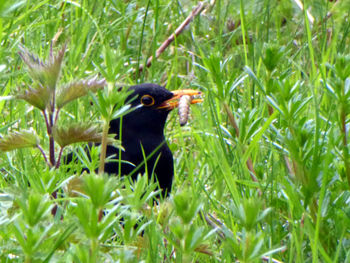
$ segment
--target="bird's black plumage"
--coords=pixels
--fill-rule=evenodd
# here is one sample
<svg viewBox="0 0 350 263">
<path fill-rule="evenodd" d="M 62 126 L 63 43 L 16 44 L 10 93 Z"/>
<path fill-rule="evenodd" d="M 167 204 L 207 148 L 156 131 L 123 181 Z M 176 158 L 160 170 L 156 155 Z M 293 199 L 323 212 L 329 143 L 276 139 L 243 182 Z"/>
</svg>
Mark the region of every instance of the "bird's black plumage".
<svg viewBox="0 0 350 263">
<path fill-rule="evenodd" d="M 109 134 L 115 134 L 116 139 L 120 140 L 124 149 L 123 151 L 116 147 L 108 144 L 106 154 L 107 160 L 104 169 L 106 173 L 113 175 L 119 175 L 123 176 L 132 174 L 131 175 L 134 180 L 139 173 L 144 174 L 146 171 L 149 177 L 153 175 L 157 180 L 164 196 L 170 193 L 174 174 L 173 160 L 173 156 L 168 146 L 164 136 L 164 127 L 168 114 L 173 107 L 160 106 L 175 96 L 174 94 L 163 87 L 155 84 L 141 84 L 127 88 L 133 91 L 127 100 L 129 101 L 134 110 L 120 118 L 112 120 L 110 123 Z M 64 157 L 64 163 L 69 163 L 76 159 L 72 152 Z M 86 151 L 89 153 L 89 146 Z M 82 170 L 89 171 L 86 168 Z M 122 160 L 120 162 L 115 160 Z"/>
<path fill-rule="evenodd" d="M 120 159 L 127 162 L 121 162 L 121 175 L 127 175 L 131 173 L 134 179 L 138 173 L 142 174 L 146 172 L 146 166 L 148 176 L 154 174 L 159 183 L 163 196 L 169 193 L 171 189 L 174 172 L 173 161 L 173 156 L 168 146 L 164 136 L 164 128 L 167 117 L 170 110 L 167 108 L 160 108 L 160 105 L 174 96 L 174 94 L 163 87 L 155 84 L 142 84 L 129 87 L 133 92 L 130 96 L 132 99 L 131 106 L 136 107 L 133 111 L 122 117 L 111 121 L 110 126 L 109 133 L 116 134 L 116 138 L 121 140 L 124 151 L 121 151 Z M 118 174 L 119 170 L 119 162 L 107 162 L 105 165 L 105 172 L 112 174 Z M 110 145 L 107 148 L 107 157 L 112 156 L 112 159 L 119 159 L 119 149 Z M 148 158 L 146 163 L 144 157 Z"/>
<path fill-rule="evenodd" d="M 107 152 L 106 156 L 108 160 L 105 164 L 105 172 L 109 174 L 122 175 L 131 175 L 134 180 L 139 173 L 144 174 L 146 171 L 149 177 L 154 176 L 159 184 L 163 197 L 170 193 L 174 174 L 173 160 L 173 156 L 168 146 L 164 136 L 164 128 L 167 117 L 170 111 L 179 105 L 178 99 L 185 95 L 193 96 L 200 95 L 199 91 L 189 89 L 185 90 L 169 91 L 163 87 L 155 84 L 146 83 L 129 87 L 128 89 L 132 92 L 127 101 L 132 103 L 130 103 L 134 110 L 125 115 L 121 118 L 115 119 L 110 122 L 109 134 L 116 134 L 115 138 L 121 141 L 124 150 L 122 151 L 118 148 L 111 145 L 107 145 Z M 74 154 L 70 153 L 64 159 L 66 163 L 70 163 L 74 159 Z M 190 100 L 189 103 L 196 103 L 201 102 L 201 99 Z M 120 162 L 115 160 L 122 160 Z"/>
</svg>

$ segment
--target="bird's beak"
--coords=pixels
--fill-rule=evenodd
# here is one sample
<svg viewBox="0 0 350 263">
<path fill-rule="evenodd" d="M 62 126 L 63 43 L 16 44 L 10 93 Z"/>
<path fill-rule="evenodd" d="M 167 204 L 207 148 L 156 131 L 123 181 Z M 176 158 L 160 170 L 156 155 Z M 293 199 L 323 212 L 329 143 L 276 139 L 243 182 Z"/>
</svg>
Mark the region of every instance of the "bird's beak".
<svg viewBox="0 0 350 263">
<path fill-rule="evenodd" d="M 201 95 L 201 92 L 196 90 L 188 89 L 183 89 L 185 90 L 180 90 L 172 91 L 173 95 L 173 97 L 163 102 L 158 108 L 159 109 L 166 109 L 171 110 L 178 107 L 179 103 L 179 99 L 184 95 L 191 96 L 191 104 L 194 104 L 199 103 L 204 101 L 200 98 L 197 97 Z"/>
</svg>

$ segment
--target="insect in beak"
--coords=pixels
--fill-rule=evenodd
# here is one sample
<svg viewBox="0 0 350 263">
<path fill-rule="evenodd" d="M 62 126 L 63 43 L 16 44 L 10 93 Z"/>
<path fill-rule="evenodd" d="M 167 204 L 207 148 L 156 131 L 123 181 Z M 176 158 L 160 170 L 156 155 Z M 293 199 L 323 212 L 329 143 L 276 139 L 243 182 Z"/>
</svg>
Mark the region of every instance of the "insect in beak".
<svg viewBox="0 0 350 263">
<path fill-rule="evenodd" d="M 161 104 L 158 108 L 159 109 L 166 109 L 171 110 L 175 108 L 178 108 L 178 112 L 180 121 L 180 125 L 183 126 L 187 123 L 189 115 L 190 105 L 193 104 L 199 103 L 203 101 L 203 99 L 197 97 L 201 95 L 201 92 L 199 91 L 189 89 L 185 89 L 183 90 L 172 91 L 173 95 L 173 97 L 168 100 L 167 100 Z"/>
</svg>

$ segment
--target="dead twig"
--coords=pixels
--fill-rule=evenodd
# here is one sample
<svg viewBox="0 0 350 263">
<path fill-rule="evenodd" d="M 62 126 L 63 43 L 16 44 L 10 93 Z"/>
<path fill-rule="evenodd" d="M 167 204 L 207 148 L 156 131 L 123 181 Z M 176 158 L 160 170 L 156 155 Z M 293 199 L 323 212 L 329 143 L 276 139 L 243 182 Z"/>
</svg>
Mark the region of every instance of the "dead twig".
<svg viewBox="0 0 350 263">
<path fill-rule="evenodd" d="M 200 216 L 203 221 L 207 221 L 206 222 L 212 229 L 216 229 L 217 230 L 217 234 L 218 234 L 221 240 L 225 240 L 226 238 L 225 234 L 224 233 L 221 229 L 217 224 L 219 222 L 214 222 L 203 212 L 198 214 L 200 215 Z M 210 213 L 207 214 L 212 217 Z"/>
<path fill-rule="evenodd" d="M 175 31 L 172 35 L 168 37 L 168 39 L 164 41 L 160 47 L 156 50 L 155 57 L 158 58 L 170 44 L 174 41 L 176 37 L 182 33 L 188 24 L 192 21 L 194 17 L 198 15 L 203 11 L 206 6 L 203 2 L 199 2 L 197 6 L 193 9 L 191 13 Z M 140 65 L 139 69 L 139 73 L 143 71 L 144 67 L 150 67 L 154 58 L 153 56 L 150 56 L 147 61 L 146 65 Z"/>
</svg>

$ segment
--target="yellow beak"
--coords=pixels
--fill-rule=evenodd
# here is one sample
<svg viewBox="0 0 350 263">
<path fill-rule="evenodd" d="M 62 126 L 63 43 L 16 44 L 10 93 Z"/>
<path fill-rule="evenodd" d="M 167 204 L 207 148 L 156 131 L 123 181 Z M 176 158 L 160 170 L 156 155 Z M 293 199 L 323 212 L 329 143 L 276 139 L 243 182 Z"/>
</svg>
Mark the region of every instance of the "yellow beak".
<svg viewBox="0 0 350 263">
<path fill-rule="evenodd" d="M 190 89 L 183 89 L 185 90 L 180 90 L 172 91 L 173 95 L 174 93 L 173 97 L 168 100 L 164 101 L 158 108 L 159 109 L 166 109 L 171 110 L 179 106 L 179 100 L 182 96 L 187 95 L 192 97 L 195 96 L 200 96 L 202 92 Z M 203 99 L 199 98 L 194 98 L 191 100 L 191 104 L 194 104 L 203 102 Z"/>
</svg>

